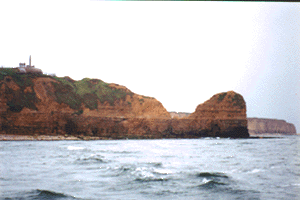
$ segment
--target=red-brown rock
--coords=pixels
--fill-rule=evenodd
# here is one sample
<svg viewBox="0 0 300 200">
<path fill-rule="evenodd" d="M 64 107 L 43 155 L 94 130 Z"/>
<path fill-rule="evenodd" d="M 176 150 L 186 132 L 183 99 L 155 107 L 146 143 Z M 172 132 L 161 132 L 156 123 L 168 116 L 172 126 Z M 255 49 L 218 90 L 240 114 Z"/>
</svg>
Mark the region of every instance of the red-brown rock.
<svg viewBox="0 0 300 200">
<path fill-rule="evenodd" d="M 125 87 L 115 84 L 108 84 L 96 79 L 86 79 L 79 81 L 75 81 L 67 77 L 63 78 L 54 78 L 49 76 L 39 75 L 12 75 L 3 77 L 0 81 L 0 112 L 1 134 L 7 134 L 30 135 L 59 135 L 96 136 L 100 139 L 143 138 L 183 138 L 214 137 L 248 137 L 246 114 L 246 106 L 242 96 L 232 91 L 215 95 L 209 100 L 197 107 L 196 111 L 188 117 L 180 119 L 172 119 L 170 115 L 160 102 L 153 98 L 135 94 Z"/>
</svg>

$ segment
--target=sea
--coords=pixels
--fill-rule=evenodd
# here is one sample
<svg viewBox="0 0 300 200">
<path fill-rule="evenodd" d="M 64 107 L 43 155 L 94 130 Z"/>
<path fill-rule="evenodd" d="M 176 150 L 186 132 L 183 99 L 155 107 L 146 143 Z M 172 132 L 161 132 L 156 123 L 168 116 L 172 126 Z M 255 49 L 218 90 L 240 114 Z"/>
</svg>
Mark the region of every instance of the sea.
<svg viewBox="0 0 300 200">
<path fill-rule="evenodd" d="M 226 199 L 230 200 L 235 199 L 269 199 L 300 200 L 300 136 L 285 136 L 279 138 L 255 139 L 228 139 L 212 138 L 188 139 L 126 140 L 69 141 L 0 141 L 0 199 L 27 200 L 53 199 L 66 200 L 80 199 L 87 200 L 101 199 L 105 200 L 128 199 L 146 200 L 151 199 L 162 200 Z"/>
</svg>

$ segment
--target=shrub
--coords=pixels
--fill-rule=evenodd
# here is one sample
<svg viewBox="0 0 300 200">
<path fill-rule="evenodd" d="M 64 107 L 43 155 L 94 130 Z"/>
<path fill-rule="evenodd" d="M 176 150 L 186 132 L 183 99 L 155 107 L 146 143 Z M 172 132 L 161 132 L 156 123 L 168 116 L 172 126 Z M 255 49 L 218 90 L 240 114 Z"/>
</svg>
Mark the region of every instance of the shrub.
<svg viewBox="0 0 300 200">
<path fill-rule="evenodd" d="M 140 104 L 143 104 L 144 103 L 144 99 L 139 99 Z"/>
<path fill-rule="evenodd" d="M 35 92 L 30 92 L 24 93 L 24 91 L 22 90 L 15 91 L 11 89 L 7 89 L 6 93 L 12 95 L 13 99 L 12 97 L 11 100 L 7 102 L 8 107 L 9 105 L 9 110 L 13 112 L 19 112 L 25 107 L 26 107 L 33 110 L 37 110 L 37 107 L 34 105 L 39 101 L 38 98 L 36 96 Z"/>
<path fill-rule="evenodd" d="M 218 102 L 220 102 L 224 99 L 227 94 L 226 91 L 225 93 L 221 93 L 218 98 Z"/>
<path fill-rule="evenodd" d="M 235 106 L 239 106 L 242 110 L 244 107 L 244 101 L 242 97 L 243 96 L 241 96 L 237 94 L 235 94 L 233 98 L 232 96 L 232 102 L 234 102 L 233 105 Z"/>
</svg>

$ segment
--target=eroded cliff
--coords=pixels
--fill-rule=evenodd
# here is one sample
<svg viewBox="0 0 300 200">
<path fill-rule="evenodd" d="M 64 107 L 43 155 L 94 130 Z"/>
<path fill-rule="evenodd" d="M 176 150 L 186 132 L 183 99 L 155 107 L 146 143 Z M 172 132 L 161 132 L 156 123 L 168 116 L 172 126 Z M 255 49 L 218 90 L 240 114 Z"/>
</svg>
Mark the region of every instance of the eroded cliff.
<svg viewBox="0 0 300 200">
<path fill-rule="evenodd" d="M 43 75 L 29 74 L 18 74 L 14 73 L 10 70 L 0 70 L 0 96 L 1 134 L 38 135 L 42 134 L 51 135 L 61 135 L 92 136 L 102 139 L 137 138 L 180 138 L 215 137 L 248 137 L 246 114 L 246 106 L 242 96 L 232 91 L 215 95 L 211 99 L 197 107 L 196 111 L 187 118 L 179 119 L 172 119 L 170 115 L 159 101 L 154 98 L 135 94 L 125 87 L 115 84 L 109 84 L 97 79 L 84 79 L 79 81 L 75 81 L 68 77 L 60 78 Z"/>
<path fill-rule="evenodd" d="M 268 134 L 272 134 L 291 135 L 295 135 L 297 134 L 296 129 L 294 125 L 290 123 L 288 123 L 284 120 L 273 119 L 253 118 L 248 118 L 248 128 L 249 132 L 251 135 Z"/>
<path fill-rule="evenodd" d="M 246 104 L 243 97 L 239 94 L 232 91 L 227 92 L 221 93 L 215 95 L 208 100 L 202 104 L 198 105 L 194 113 L 188 116 L 187 119 L 192 119 L 194 123 L 205 122 L 205 128 L 209 134 L 209 136 L 224 137 L 243 138 L 250 137 L 247 129 L 246 110 Z"/>
<path fill-rule="evenodd" d="M 297 134 L 296 129 L 294 124 L 286 122 L 285 120 L 274 119 L 254 118 L 247 118 L 247 123 L 248 131 L 250 135 L 255 136 L 263 134 L 272 135 L 295 135 Z M 169 112 L 172 118 L 178 119 L 186 117 L 187 117 L 192 114 L 191 113 L 175 112 Z"/>
</svg>

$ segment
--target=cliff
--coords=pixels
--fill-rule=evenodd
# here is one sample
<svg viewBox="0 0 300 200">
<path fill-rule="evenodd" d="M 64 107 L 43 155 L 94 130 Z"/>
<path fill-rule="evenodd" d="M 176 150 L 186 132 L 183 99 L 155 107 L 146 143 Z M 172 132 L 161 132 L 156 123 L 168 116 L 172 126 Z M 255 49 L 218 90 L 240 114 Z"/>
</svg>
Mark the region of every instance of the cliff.
<svg viewBox="0 0 300 200">
<path fill-rule="evenodd" d="M 297 134 L 295 126 L 291 123 L 287 123 L 286 121 L 277 119 L 273 119 L 255 118 L 247 118 L 247 122 L 248 126 L 247 126 L 249 134 L 255 136 L 255 135 L 266 134 L 273 134 L 278 135 L 276 134 L 283 135 L 295 135 Z M 180 119 L 188 116 L 192 114 L 191 113 L 181 112 L 169 112 L 172 118 Z"/>
<path fill-rule="evenodd" d="M 273 119 L 253 118 L 248 118 L 248 128 L 249 132 L 251 135 L 266 134 L 266 133 L 273 134 L 293 135 L 296 135 L 296 129 L 294 125 L 283 120 Z"/>
<path fill-rule="evenodd" d="M 75 81 L 68 77 L 61 78 L 42 75 L 30 74 L 12 74 L 0 77 L 0 94 L 1 110 L 4 115 L 6 113 L 12 115 L 16 114 L 37 113 L 51 113 L 56 112 L 78 114 L 86 116 L 109 117 L 134 117 L 138 116 L 149 117 L 170 117 L 170 115 L 159 101 L 153 98 L 135 94 L 125 87 L 115 84 L 108 84 L 100 80 L 87 78 L 79 81 Z M 3 69 L 0 73 L 4 74 Z"/>
<path fill-rule="evenodd" d="M 246 108 L 246 104 L 243 97 L 239 94 L 232 91 L 226 92 L 217 94 L 212 97 L 207 101 L 202 104 L 198 105 L 194 113 L 193 113 L 186 118 L 190 119 L 195 122 L 206 121 L 205 129 L 210 130 L 208 136 L 241 138 L 250 137 L 247 129 Z"/>
<path fill-rule="evenodd" d="M 187 118 L 179 119 L 172 119 L 170 115 L 159 101 L 154 98 L 140 95 L 133 93 L 126 87 L 115 84 L 109 84 L 97 79 L 84 79 L 79 81 L 75 81 L 68 77 L 61 78 L 48 76 L 39 74 L 16 74 L 13 69 L 0 69 L 0 112 L 1 134 L 7 134 L 30 135 L 68 135 L 96 137 L 100 139 L 137 138 L 180 138 L 215 137 L 248 137 L 246 114 L 246 106 L 242 96 L 232 91 L 215 95 L 211 99 L 197 107 L 196 111 Z"/>
<path fill-rule="evenodd" d="M 191 113 L 183 112 L 169 112 L 172 118 L 181 118 L 189 116 Z"/>
</svg>

